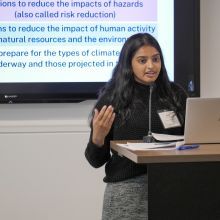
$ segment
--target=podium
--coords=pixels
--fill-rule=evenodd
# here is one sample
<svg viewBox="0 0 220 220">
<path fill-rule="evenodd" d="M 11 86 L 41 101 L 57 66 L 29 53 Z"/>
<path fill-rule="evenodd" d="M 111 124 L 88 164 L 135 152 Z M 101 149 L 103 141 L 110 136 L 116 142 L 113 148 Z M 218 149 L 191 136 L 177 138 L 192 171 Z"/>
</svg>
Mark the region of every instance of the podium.
<svg viewBox="0 0 220 220">
<path fill-rule="evenodd" d="M 124 156 L 136 163 L 147 164 L 148 170 L 148 206 L 149 220 L 208 220 L 220 220 L 220 144 L 202 144 L 199 148 L 187 150 L 162 150 L 134 151 L 119 146 L 120 143 L 126 143 L 129 141 L 111 141 L 111 148 L 121 156 Z"/>
</svg>

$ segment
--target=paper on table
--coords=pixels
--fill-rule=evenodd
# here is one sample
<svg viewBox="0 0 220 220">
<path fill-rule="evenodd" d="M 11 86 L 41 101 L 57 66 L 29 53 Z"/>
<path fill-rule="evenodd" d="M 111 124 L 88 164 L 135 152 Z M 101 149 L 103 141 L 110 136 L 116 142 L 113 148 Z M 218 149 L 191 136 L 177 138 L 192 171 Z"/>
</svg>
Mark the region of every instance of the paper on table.
<svg viewBox="0 0 220 220">
<path fill-rule="evenodd" d="M 182 135 L 170 135 L 166 134 L 152 133 L 152 136 L 158 141 L 177 141 L 184 140 L 184 136 Z"/>
<path fill-rule="evenodd" d="M 118 144 L 119 146 L 132 150 L 159 150 L 163 149 L 164 150 L 168 150 L 175 149 L 176 145 L 176 142 L 166 143 L 162 143 L 158 142 L 154 143 L 133 143 L 129 142 L 126 144 Z"/>
<path fill-rule="evenodd" d="M 117 144 L 120 146 L 134 151 L 141 150 L 143 151 L 148 150 L 176 150 L 174 149 L 181 150 L 185 150 L 198 148 L 200 146 L 197 144 L 187 145 L 186 146 L 184 141 L 178 141 L 174 142 L 164 142 L 146 143 L 139 143 L 141 142 L 135 143 L 129 143 L 129 142 L 126 144 Z"/>
</svg>

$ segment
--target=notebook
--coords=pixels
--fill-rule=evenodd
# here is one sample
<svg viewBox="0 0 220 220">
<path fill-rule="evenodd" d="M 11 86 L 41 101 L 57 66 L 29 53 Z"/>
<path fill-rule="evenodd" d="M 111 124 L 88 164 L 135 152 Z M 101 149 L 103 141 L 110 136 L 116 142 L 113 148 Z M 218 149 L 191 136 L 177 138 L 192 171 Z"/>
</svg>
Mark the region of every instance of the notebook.
<svg viewBox="0 0 220 220">
<path fill-rule="evenodd" d="M 185 129 L 184 134 L 184 140 L 186 144 L 191 144 L 196 143 L 200 144 L 207 143 L 220 143 L 220 98 L 201 98 L 196 97 L 198 98 L 189 98 L 187 99 L 186 108 Z"/>
</svg>

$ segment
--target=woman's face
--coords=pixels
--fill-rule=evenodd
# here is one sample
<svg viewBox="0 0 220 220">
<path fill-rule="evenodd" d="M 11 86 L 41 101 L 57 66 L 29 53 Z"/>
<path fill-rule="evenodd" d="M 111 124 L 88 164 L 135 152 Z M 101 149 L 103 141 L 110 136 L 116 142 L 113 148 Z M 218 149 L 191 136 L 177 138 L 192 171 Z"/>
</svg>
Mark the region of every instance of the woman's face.
<svg viewBox="0 0 220 220">
<path fill-rule="evenodd" d="M 140 48 L 139 48 L 132 59 L 132 67 L 134 75 L 134 77 L 136 81 L 144 84 L 148 84 L 153 82 L 158 78 L 161 68 L 161 61 L 159 52 L 153 47 L 151 46 L 147 46 L 147 45 Z"/>
</svg>

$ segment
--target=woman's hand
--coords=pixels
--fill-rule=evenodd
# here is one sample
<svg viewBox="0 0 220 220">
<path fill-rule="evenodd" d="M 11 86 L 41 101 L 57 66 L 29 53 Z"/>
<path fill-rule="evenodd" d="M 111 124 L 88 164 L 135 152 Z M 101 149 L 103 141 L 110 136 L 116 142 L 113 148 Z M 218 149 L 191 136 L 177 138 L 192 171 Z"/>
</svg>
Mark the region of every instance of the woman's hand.
<svg viewBox="0 0 220 220">
<path fill-rule="evenodd" d="M 112 125 L 115 118 L 115 115 L 113 107 L 111 105 L 109 106 L 103 106 L 101 110 L 99 112 L 96 108 L 95 110 L 93 119 L 92 123 L 93 129 L 92 142 L 97 145 L 99 146 L 103 146 L 104 144 L 105 137 L 106 137 L 110 130 Z"/>
</svg>

